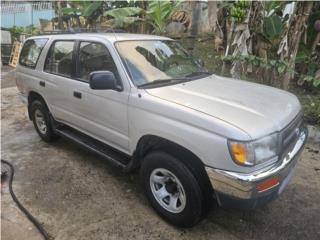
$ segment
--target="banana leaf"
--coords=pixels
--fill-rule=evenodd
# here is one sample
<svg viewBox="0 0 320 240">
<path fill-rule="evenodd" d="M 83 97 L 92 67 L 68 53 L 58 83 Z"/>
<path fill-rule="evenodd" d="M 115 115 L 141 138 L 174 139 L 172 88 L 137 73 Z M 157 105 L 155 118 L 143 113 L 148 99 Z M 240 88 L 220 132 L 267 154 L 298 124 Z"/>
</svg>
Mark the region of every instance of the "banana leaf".
<svg viewBox="0 0 320 240">
<path fill-rule="evenodd" d="M 65 15 L 73 16 L 77 15 L 75 16 L 80 16 L 82 13 L 82 11 L 76 8 L 62 8 L 61 10 L 64 16 Z"/>
<path fill-rule="evenodd" d="M 84 9 L 83 13 L 83 17 L 90 17 L 102 6 L 103 2 L 101 1 L 98 1 L 94 2 L 89 5 Z"/>
<path fill-rule="evenodd" d="M 268 37 L 273 38 L 280 35 L 282 33 L 283 29 L 283 25 L 282 21 L 280 17 L 276 15 L 268 17 L 267 16 L 264 20 L 264 32 Z"/>
<path fill-rule="evenodd" d="M 141 21 L 144 19 L 135 16 L 139 14 L 144 10 L 142 8 L 136 7 L 127 7 L 123 8 L 118 8 L 106 11 L 103 15 L 106 16 L 110 16 L 114 18 L 107 21 L 107 23 L 117 28 L 121 28 L 127 25 L 131 24 L 137 21 Z"/>
<path fill-rule="evenodd" d="M 140 14 L 143 10 L 142 8 L 136 7 L 127 7 L 123 8 L 118 8 L 106 11 L 103 15 L 106 16 L 110 16 L 116 19 L 121 18 L 129 17 L 132 16 Z"/>
<path fill-rule="evenodd" d="M 157 33 L 161 33 L 164 32 L 167 22 L 167 21 L 177 6 L 177 4 L 173 4 L 171 1 L 167 0 L 163 1 L 155 0 L 149 2 L 148 7 L 147 15 L 151 18 L 152 21 L 150 22 L 155 29 Z"/>
<path fill-rule="evenodd" d="M 114 28 L 123 28 L 127 26 L 128 25 L 135 23 L 139 21 L 143 21 L 143 19 L 138 17 L 125 17 L 123 18 L 116 18 L 110 19 L 104 22 L 104 25 L 111 26 Z"/>
</svg>

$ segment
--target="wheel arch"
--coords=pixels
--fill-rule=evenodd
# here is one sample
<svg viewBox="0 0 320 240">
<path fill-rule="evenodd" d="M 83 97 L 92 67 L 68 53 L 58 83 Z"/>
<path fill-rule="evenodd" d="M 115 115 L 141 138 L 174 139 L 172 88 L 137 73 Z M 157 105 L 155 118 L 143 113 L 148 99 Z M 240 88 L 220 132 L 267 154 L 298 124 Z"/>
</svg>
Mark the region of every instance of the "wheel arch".
<svg viewBox="0 0 320 240">
<path fill-rule="evenodd" d="M 32 90 L 32 91 L 29 92 L 28 97 L 28 111 L 29 119 L 32 120 L 31 111 L 31 103 L 36 100 L 42 101 L 49 112 L 49 110 L 48 106 L 45 100 L 42 95 L 37 92 Z"/>
<path fill-rule="evenodd" d="M 213 190 L 208 176 L 205 169 L 205 165 L 198 156 L 188 149 L 181 145 L 177 143 L 159 136 L 153 135 L 143 135 L 138 141 L 134 154 L 135 164 L 135 168 L 139 168 L 143 162 L 144 157 L 150 152 L 160 150 L 158 151 L 163 151 L 173 156 L 187 166 L 191 171 L 199 176 L 201 176 L 199 180 L 200 180 L 201 188 L 206 192 L 212 194 Z"/>
</svg>

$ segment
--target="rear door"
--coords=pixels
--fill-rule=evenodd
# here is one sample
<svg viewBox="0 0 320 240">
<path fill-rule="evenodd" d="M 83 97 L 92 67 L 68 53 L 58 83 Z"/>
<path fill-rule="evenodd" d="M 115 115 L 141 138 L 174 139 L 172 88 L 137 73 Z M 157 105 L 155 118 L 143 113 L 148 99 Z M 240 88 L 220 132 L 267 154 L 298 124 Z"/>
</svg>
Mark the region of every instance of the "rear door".
<svg viewBox="0 0 320 240">
<path fill-rule="evenodd" d="M 45 85 L 45 95 L 51 112 L 56 120 L 72 125 L 75 124 L 79 124 L 78 118 L 75 112 L 74 114 L 72 101 L 74 101 L 73 96 L 73 91 L 75 83 L 73 79 L 75 75 L 75 69 L 74 58 L 76 42 L 75 40 L 57 40 L 53 41 L 45 59 L 43 71 L 43 78 L 46 80 Z"/>
</svg>

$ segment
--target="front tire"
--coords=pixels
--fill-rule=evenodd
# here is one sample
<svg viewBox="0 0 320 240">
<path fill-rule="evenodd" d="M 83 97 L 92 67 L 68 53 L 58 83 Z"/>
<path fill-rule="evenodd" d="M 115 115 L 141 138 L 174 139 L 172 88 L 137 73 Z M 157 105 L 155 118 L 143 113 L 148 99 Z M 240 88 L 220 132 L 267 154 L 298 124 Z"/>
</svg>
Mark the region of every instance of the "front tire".
<svg viewBox="0 0 320 240">
<path fill-rule="evenodd" d="M 35 128 L 38 134 L 42 139 L 43 140 L 47 142 L 51 142 L 57 139 L 59 137 L 54 133 L 50 118 L 49 112 L 46 106 L 42 101 L 36 100 L 31 103 L 30 110 L 32 120 Z"/>
<path fill-rule="evenodd" d="M 148 199 L 152 206 L 160 216 L 173 225 L 181 227 L 191 227 L 200 221 L 204 215 L 205 207 L 204 197 L 203 195 L 195 174 L 191 172 L 187 166 L 173 156 L 161 151 L 156 151 L 148 154 L 144 159 L 141 168 L 141 177 L 143 188 Z"/>
</svg>

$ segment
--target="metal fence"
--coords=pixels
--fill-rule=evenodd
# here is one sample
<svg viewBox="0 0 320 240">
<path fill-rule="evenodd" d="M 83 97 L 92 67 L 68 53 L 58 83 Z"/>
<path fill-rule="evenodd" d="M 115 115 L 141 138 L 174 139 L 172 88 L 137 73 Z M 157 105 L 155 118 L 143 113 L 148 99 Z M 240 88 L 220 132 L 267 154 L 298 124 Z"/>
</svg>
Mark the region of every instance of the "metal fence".
<svg viewBox="0 0 320 240">
<path fill-rule="evenodd" d="M 40 2 L 32 3 L 34 2 L 6 2 L 2 1 L 0 6 L 2 15 L 9 14 L 13 14 L 22 13 L 30 11 L 30 7 L 32 10 L 33 11 L 37 11 L 52 10 L 53 8 L 53 3 L 48 1 Z"/>
</svg>

